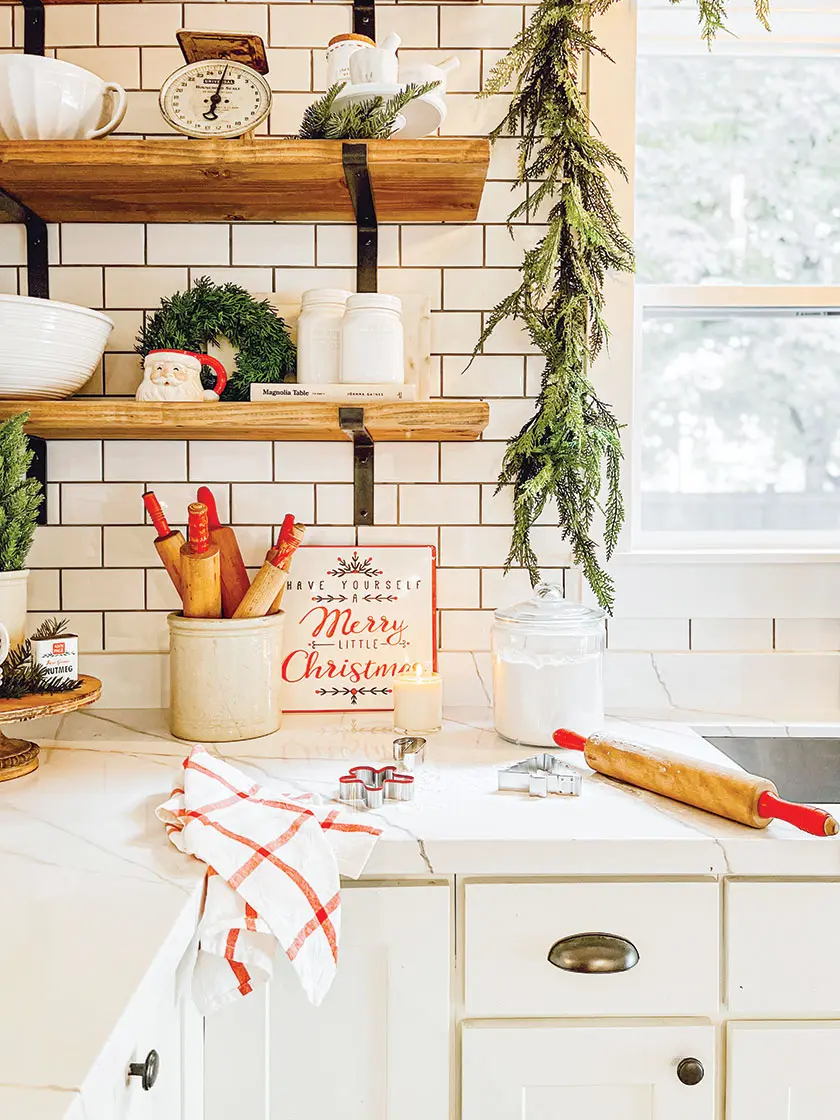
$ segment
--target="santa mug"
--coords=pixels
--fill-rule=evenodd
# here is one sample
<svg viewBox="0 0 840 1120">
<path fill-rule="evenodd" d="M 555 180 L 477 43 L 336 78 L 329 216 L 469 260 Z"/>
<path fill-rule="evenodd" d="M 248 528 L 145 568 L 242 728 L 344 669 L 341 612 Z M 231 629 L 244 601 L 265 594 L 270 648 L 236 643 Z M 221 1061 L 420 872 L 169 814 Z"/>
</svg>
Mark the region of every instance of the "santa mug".
<svg viewBox="0 0 840 1120">
<path fill-rule="evenodd" d="M 227 373 L 219 360 L 208 355 L 184 350 L 151 350 L 144 359 L 144 378 L 136 392 L 137 401 L 188 402 L 218 402 L 227 382 Z M 211 366 L 216 375 L 216 382 L 212 390 L 204 390 L 201 381 L 201 369 L 203 365 Z"/>
</svg>

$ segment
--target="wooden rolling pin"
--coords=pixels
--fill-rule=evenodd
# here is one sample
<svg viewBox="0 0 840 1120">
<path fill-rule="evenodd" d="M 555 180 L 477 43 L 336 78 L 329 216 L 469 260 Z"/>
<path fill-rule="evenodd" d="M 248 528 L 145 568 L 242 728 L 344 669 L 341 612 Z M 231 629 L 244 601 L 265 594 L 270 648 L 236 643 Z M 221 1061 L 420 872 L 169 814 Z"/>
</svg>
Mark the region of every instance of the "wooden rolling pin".
<svg viewBox="0 0 840 1120">
<path fill-rule="evenodd" d="M 180 567 L 180 553 L 185 541 L 183 534 L 178 530 L 171 530 L 156 495 L 152 492 L 148 492 L 143 495 L 144 504 L 157 534 L 154 544 L 160 558 L 180 597 L 182 593 Z"/>
<path fill-rule="evenodd" d="M 281 594 L 294 553 L 302 541 L 305 530 L 303 525 L 292 522 L 290 531 L 286 537 L 281 536 L 277 547 L 270 550 L 266 559 L 236 611 L 233 617 L 237 619 L 261 617 L 271 612 L 272 606 Z M 284 526 L 290 521 L 287 516 Z"/>
<path fill-rule="evenodd" d="M 285 542 L 293 534 L 295 522 L 293 514 L 287 514 L 284 519 L 279 532 L 276 544 L 270 548 L 265 559 L 274 562 Z M 284 580 L 276 597 L 267 613 L 272 614 L 278 613 L 281 607 L 282 601 L 286 588 L 287 581 Z"/>
<path fill-rule="evenodd" d="M 199 502 L 207 505 L 210 541 L 220 549 L 220 560 L 222 608 L 224 617 L 232 617 L 250 585 L 250 579 L 233 528 L 229 526 L 222 526 L 218 516 L 214 495 L 208 487 L 203 486 L 198 489 L 197 497 Z"/>
<path fill-rule="evenodd" d="M 598 736 L 583 737 L 575 732 L 562 729 L 555 732 L 553 737 L 557 746 L 580 751 L 591 768 L 602 774 L 755 828 L 765 828 L 773 818 L 782 819 L 800 829 L 818 836 L 831 836 L 838 832 L 838 823 L 831 815 L 818 809 L 781 800 L 774 784 L 763 778 L 679 755 L 670 755 L 615 739 Z"/>
<path fill-rule="evenodd" d="M 181 550 L 181 574 L 184 618 L 220 618 L 222 606 L 221 593 L 220 548 L 209 540 L 208 509 L 203 503 L 191 503 L 188 508 L 188 540 Z"/>
</svg>

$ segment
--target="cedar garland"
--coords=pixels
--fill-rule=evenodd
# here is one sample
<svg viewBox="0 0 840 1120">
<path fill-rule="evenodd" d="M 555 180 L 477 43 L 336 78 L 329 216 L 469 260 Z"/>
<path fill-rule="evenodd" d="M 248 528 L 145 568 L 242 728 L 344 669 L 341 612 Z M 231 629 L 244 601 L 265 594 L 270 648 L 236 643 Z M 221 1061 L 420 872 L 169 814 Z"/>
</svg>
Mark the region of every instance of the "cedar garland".
<svg viewBox="0 0 840 1120">
<path fill-rule="evenodd" d="M 592 525 L 599 510 L 604 518 L 603 540 L 607 560 L 615 549 L 625 516 L 620 484 L 621 458 L 620 425 L 608 404 L 600 400 L 588 375 L 589 365 L 605 345 L 609 333 L 603 316 L 606 273 L 634 271 L 633 250 L 612 201 L 609 174 L 627 175 L 619 158 L 591 129 L 587 109 L 578 85 L 582 61 L 594 53 L 608 58 L 590 29 L 592 19 L 602 14 L 617 0 L 542 0 L 525 30 L 518 36 L 509 53 L 495 65 L 481 96 L 500 94 L 513 85 L 513 94 L 506 116 L 491 133 L 492 141 L 504 134 L 520 137 L 517 185 L 526 187 L 526 198 L 511 212 L 509 223 L 523 217 L 548 224 L 546 234 L 524 256 L 519 287 L 491 310 L 473 356 L 478 353 L 497 326 L 507 318 L 520 321 L 545 360 L 535 414 L 508 443 L 497 486 L 513 488 L 514 525 L 505 571 L 518 564 L 528 569 L 533 583 L 539 580 L 539 562 L 531 541 L 531 529 L 551 501 L 556 504 L 560 530 L 600 605 L 611 613 L 615 586 L 599 559 Z M 725 25 L 725 0 L 697 0 L 701 35 L 709 44 Z M 768 27 L 769 0 L 755 0 L 756 15 Z"/>
</svg>

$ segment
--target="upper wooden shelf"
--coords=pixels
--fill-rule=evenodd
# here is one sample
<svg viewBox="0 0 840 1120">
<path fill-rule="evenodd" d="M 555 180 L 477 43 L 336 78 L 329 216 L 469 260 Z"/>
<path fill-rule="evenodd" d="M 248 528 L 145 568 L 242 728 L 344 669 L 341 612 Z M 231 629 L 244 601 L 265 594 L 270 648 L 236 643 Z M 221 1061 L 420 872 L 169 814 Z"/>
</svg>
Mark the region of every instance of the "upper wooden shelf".
<svg viewBox="0 0 840 1120">
<path fill-rule="evenodd" d="M 321 221 L 355 219 L 342 165 L 342 142 L 260 138 L 250 143 L 239 140 L 192 140 L 0 141 L 0 187 L 47 221 L 121 222 L 132 221 L 174 222 L 256 220 Z M 471 221 L 476 218 L 489 163 L 489 141 L 482 138 L 432 138 L 417 140 L 367 141 L 369 169 L 378 221 Z"/>
<path fill-rule="evenodd" d="M 50 439 L 97 439 L 292 440 L 339 441 L 352 439 L 351 434 L 339 427 L 339 404 L 316 402 L 218 403 L 183 404 L 138 402 L 119 398 L 75 398 L 62 401 L 0 401 L 0 421 L 24 411 L 29 411 L 28 433 Z M 364 409 L 365 424 L 374 441 L 469 441 L 477 439 L 489 422 L 489 406 L 485 401 L 437 399 L 423 402 L 354 404 Z"/>
</svg>

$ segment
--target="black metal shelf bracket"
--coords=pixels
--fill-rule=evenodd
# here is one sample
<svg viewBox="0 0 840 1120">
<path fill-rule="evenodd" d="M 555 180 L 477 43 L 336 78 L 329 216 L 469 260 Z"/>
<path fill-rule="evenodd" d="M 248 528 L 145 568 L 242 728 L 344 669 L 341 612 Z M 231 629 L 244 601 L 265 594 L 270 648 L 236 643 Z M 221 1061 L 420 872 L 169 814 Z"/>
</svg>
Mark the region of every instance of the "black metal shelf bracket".
<svg viewBox="0 0 840 1120">
<path fill-rule="evenodd" d="M 22 0 L 24 11 L 24 54 L 43 55 L 45 50 L 45 16 L 43 0 Z"/>
<path fill-rule="evenodd" d="M 41 485 L 44 497 L 39 508 L 36 519 L 37 526 L 47 525 L 47 444 L 43 438 L 29 435 L 29 447 L 33 454 L 33 458 L 27 473 L 27 477 L 36 479 Z"/>
<path fill-rule="evenodd" d="M 342 161 L 345 178 L 356 218 L 357 232 L 357 292 L 377 292 L 378 241 L 378 222 L 370 178 L 367 155 L 367 145 L 363 143 L 344 142 L 342 148 Z"/>
<path fill-rule="evenodd" d="M 375 40 L 375 0 L 353 0 L 353 29 L 355 34 L 365 35 Z"/>
<path fill-rule="evenodd" d="M 374 447 L 373 440 L 365 425 L 364 409 L 360 407 L 350 407 L 340 406 L 339 411 L 339 424 L 341 429 L 351 434 L 353 441 L 354 479 L 354 525 L 374 525 Z"/>
</svg>

